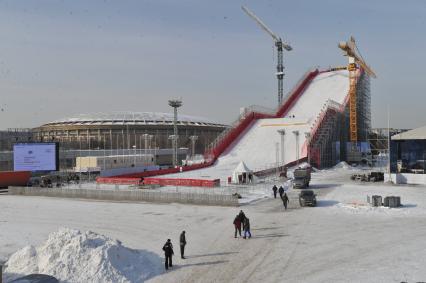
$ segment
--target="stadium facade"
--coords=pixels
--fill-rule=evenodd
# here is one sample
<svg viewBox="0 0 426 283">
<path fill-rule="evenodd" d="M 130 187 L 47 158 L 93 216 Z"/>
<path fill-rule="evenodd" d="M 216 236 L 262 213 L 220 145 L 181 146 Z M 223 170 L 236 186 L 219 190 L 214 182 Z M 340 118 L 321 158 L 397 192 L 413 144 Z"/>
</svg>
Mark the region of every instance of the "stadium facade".
<svg viewBox="0 0 426 283">
<path fill-rule="evenodd" d="M 50 122 L 33 129 L 33 139 L 36 141 L 54 141 L 59 142 L 61 148 L 67 150 L 110 149 L 147 149 L 154 148 L 163 149 L 172 147 L 171 141 L 169 137 L 173 134 L 173 114 L 165 113 L 141 112 L 114 112 L 110 113 L 84 114 L 73 117 Z M 204 118 L 182 115 L 178 115 L 178 147 L 191 148 L 191 136 L 198 136 L 197 140 L 195 144 L 195 154 L 203 153 L 208 144 L 212 142 L 226 127 L 226 125 L 212 122 Z"/>
</svg>

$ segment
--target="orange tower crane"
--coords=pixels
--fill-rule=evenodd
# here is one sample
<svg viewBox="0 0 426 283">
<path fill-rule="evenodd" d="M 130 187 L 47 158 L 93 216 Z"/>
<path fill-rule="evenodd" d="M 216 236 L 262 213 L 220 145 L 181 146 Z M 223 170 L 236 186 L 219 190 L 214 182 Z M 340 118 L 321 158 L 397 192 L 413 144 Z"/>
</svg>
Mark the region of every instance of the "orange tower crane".
<svg viewBox="0 0 426 283">
<path fill-rule="evenodd" d="M 372 69 L 367 65 L 365 61 L 362 57 L 355 43 L 355 39 L 351 36 L 348 42 L 340 42 L 337 46 L 345 52 L 344 56 L 347 56 L 349 60 L 349 63 L 347 68 L 349 72 L 349 81 L 350 85 L 349 90 L 349 99 L 350 121 L 350 140 L 352 143 L 353 147 L 355 147 L 358 140 L 357 111 L 357 71 L 358 67 L 362 68 L 370 77 L 376 78 L 376 75 Z"/>
</svg>

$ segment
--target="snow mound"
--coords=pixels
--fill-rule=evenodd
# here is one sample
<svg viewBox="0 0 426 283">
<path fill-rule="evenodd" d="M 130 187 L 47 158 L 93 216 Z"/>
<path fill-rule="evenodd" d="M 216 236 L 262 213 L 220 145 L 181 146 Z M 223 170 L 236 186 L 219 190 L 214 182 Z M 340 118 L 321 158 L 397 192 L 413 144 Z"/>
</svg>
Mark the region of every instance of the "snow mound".
<svg viewBox="0 0 426 283">
<path fill-rule="evenodd" d="M 339 163 L 334 166 L 333 169 L 352 169 L 352 167 L 344 161 L 343 161 Z"/>
<path fill-rule="evenodd" d="M 63 228 L 58 231 L 50 234 L 46 242 L 37 247 L 29 246 L 23 248 L 12 255 L 7 262 L 5 271 L 7 280 L 12 280 L 18 277 L 34 273 L 38 273 L 50 275 L 55 277 L 61 281 L 70 282 L 142 282 L 158 274 L 162 273 L 162 259 L 155 254 L 147 251 L 135 250 L 124 247 L 121 242 L 90 231 L 86 232 L 81 232 L 78 230 Z"/>
</svg>

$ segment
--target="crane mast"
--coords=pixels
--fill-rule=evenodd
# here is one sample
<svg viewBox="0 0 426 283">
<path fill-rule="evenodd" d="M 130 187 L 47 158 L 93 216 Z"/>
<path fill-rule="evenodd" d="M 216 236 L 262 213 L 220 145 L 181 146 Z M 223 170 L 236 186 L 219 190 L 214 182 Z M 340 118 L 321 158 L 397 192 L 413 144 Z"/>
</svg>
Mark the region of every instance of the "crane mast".
<svg viewBox="0 0 426 283">
<path fill-rule="evenodd" d="M 250 17 L 266 32 L 272 37 L 275 43 L 277 50 L 277 70 L 276 74 L 278 81 L 278 106 L 281 106 L 283 98 L 283 91 L 284 93 L 283 86 L 284 73 L 283 54 L 283 49 L 291 52 L 292 48 L 289 44 L 283 42 L 281 38 L 274 33 L 252 12 L 244 6 L 241 6 L 242 10 Z"/>
<path fill-rule="evenodd" d="M 357 64 L 371 77 L 376 78 L 376 75 L 373 70 L 369 67 L 361 56 L 356 51 L 357 48 L 355 43 L 355 39 L 351 36 L 350 40 L 346 42 L 339 42 L 338 47 L 344 51 L 344 55 L 348 57 L 349 63 L 347 68 L 349 72 L 349 97 L 350 139 L 354 150 L 358 141 L 358 125 L 357 119 L 358 115 L 357 106 Z"/>
</svg>

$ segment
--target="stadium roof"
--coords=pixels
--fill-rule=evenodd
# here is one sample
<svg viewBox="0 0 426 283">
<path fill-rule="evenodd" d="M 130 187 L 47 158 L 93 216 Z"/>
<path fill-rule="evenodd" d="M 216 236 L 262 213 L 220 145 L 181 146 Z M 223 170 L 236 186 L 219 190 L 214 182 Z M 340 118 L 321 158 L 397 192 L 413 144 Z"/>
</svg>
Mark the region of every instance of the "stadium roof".
<svg viewBox="0 0 426 283">
<path fill-rule="evenodd" d="M 162 125 L 168 125 L 172 124 L 174 118 L 172 113 L 142 112 L 110 112 L 108 113 L 104 113 L 82 114 L 72 117 L 58 120 L 44 124 L 43 126 L 64 124 L 73 125 Z M 225 125 L 210 121 L 205 118 L 191 116 L 178 114 L 178 125 L 194 125 L 217 126 L 223 127 Z"/>
<path fill-rule="evenodd" d="M 392 140 L 422 140 L 426 139 L 426 126 L 424 126 L 419 128 L 418 128 L 407 131 L 396 135 L 392 136 Z"/>
</svg>

